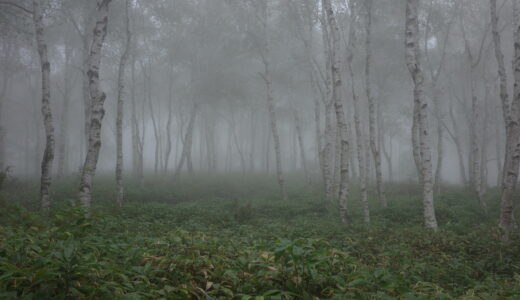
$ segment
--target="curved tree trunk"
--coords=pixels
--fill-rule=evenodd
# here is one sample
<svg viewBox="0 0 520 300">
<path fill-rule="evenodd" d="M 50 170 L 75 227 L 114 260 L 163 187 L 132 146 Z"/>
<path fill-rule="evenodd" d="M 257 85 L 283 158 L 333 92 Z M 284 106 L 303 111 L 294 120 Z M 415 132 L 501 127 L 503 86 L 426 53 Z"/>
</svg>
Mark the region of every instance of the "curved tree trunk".
<svg viewBox="0 0 520 300">
<path fill-rule="evenodd" d="M 82 204 L 88 209 L 90 209 L 92 197 L 92 186 L 101 146 L 101 132 L 102 122 L 104 115 L 104 103 L 106 96 L 104 92 L 100 90 L 99 75 L 101 56 L 101 51 L 107 31 L 108 19 L 108 7 L 111 0 L 97 0 L 97 20 L 93 32 L 93 40 L 89 55 L 89 67 L 88 72 L 90 97 L 92 102 L 89 134 L 88 149 L 81 175 L 80 184 L 79 198 Z"/>
<path fill-rule="evenodd" d="M 184 140 L 184 144 L 182 149 L 182 153 L 180 159 L 175 171 L 175 177 L 179 176 L 185 162 L 188 164 L 190 154 L 192 150 L 192 144 L 194 128 L 196 118 L 197 106 L 195 103 L 190 114 L 190 118 Z M 189 165 L 188 168 L 189 170 Z"/>
</svg>

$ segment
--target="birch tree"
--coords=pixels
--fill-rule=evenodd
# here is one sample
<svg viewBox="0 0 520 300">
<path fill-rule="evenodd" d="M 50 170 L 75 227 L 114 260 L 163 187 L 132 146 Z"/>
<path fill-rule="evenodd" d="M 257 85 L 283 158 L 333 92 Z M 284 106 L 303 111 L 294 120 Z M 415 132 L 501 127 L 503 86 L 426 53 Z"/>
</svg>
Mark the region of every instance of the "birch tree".
<svg viewBox="0 0 520 300">
<path fill-rule="evenodd" d="M 482 127 L 480 122 L 479 122 L 481 110 L 481 102 L 477 94 L 477 83 L 476 72 L 481 60 L 487 34 L 487 29 L 485 31 L 480 44 L 477 55 L 473 52 L 466 33 L 463 15 L 461 13 L 460 26 L 464 43 L 466 56 L 468 61 L 470 82 L 471 100 L 471 110 L 470 127 L 471 131 L 470 138 L 470 161 L 470 181 L 474 193 L 481 207 L 486 210 L 486 204 L 483 199 L 481 176 L 481 139 Z"/>
<path fill-rule="evenodd" d="M 269 13 L 269 4 L 267 1 L 263 1 L 255 8 L 256 10 L 255 15 L 261 26 L 261 38 L 255 37 L 254 38 L 263 68 L 263 71 L 259 73 L 260 76 L 265 84 L 267 105 L 270 129 L 273 141 L 275 156 L 275 162 L 277 178 L 283 200 L 287 200 L 287 196 L 282 164 L 281 150 L 281 146 L 278 125 L 275 109 L 275 103 L 274 94 L 272 86 L 271 67 L 269 58 L 270 54 L 269 36 L 268 34 L 269 26 L 268 26 L 270 14 Z"/>
<path fill-rule="evenodd" d="M 376 119 L 376 107 L 371 88 L 372 83 L 371 76 L 371 71 L 372 51 L 371 47 L 372 25 L 372 0 L 366 0 L 365 4 L 367 12 L 366 29 L 366 37 L 365 46 L 366 56 L 365 65 L 366 95 L 368 103 L 369 119 L 369 130 L 370 148 L 373 157 L 376 174 L 376 183 L 378 199 L 380 203 L 383 207 L 388 207 L 384 190 L 381 167 L 381 153 L 377 141 L 377 132 L 376 128 L 377 124 Z"/>
<path fill-rule="evenodd" d="M 100 89 L 99 73 L 101 60 L 101 52 L 107 32 L 108 20 L 108 11 L 111 0 L 97 0 L 97 17 L 93 32 L 92 43 L 90 49 L 88 66 L 89 88 L 89 92 L 91 100 L 91 112 L 89 133 L 88 148 L 83 168 L 81 172 L 79 198 L 80 202 L 89 210 L 92 198 L 92 186 L 101 146 L 101 134 L 102 122 L 104 115 L 104 103 L 107 95 Z"/>
<path fill-rule="evenodd" d="M 44 33 L 43 14 L 40 0 L 33 0 L 33 20 L 35 28 L 37 47 L 40 60 L 41 72 L 42 98 L 41 102 L 42 104 L 41 110 L 43 118 L 46 139 L 45 148 L 41 165 L 40 199 L 42 209 L 46 210 L 50 208 L 50 196 L 49 191 L 52 179 L 52 166 L 54 158 L 54 149 L 55 143 L 53 118 L 50 103 L 50 76 L 51 68 L 48 55 L 47 45 L 44 38 Z"/>
<path fill-rule="evenodd" d="M 498 27 L 498 17 L 496 4 L 496 0 L 490 0 L 491 25 L 496 57 L 498 65 L 498 72 L 500 83 L 500 95 L 502 106 L 503 117 L 505 122 L 506 140 L 504 164 L 502 178 L 502 193 L 501 197 L 499 226 L 502 231 L 502 240 L 508 241 L 514 224 L 513 213 L 513 195 L 518 179 L 518 174 L 520 162 L 520 20 L 520 5 L 517 0 L 513 0 L 514 14 L 514 46 L 513 63 L 514 87 L 512 100 L 510 102 L 507 90 L 507 74 L 505 70 L 504 56 L 501 47 L 501 39 Z"/>
<path fill-rule="evenodd" d="M 116 128 L 116 183 L 117 197 L 116 201 L 119 206 L 122 206 L 124 198 L 123 175 L 123 129 L 124 107 L 124 81 L 126 64 L 129 56 L 129 48 L 131 44 L 131 38 L 129 14 L 128 12 L 129 8 L 129 0 L 125 0 L 125 17 L 126 39 L 122 56 L 120 58 L 118 74 L 118 86 Z"/>
<path fill-rule="evenodd" d="M 348 185 L 349 177 L 349 146 L 347 125 L 345 115 L 343 108 L 342 95 L 341 96 L 342 83 L 340 67 L 341 65 L 340 53 L 341 49 L 340 44 L 340 36 L 339 29 L 330 0 L 322 0 L 323 7 L 326 13 L 328 26 L 329 26 L 332 39 L 331 56 L 331 62 L 332 94 L 336 116 L 337 128 L 338 129 L 341 143 L 340 152 L 340 171 L 339 202 L 339 207 L 341 222 L 345 224 L 350 223 L 347 204 L 349 193 Z"/>
<path fill-rule="evenodd" d="M 426 227 L 435 230 L 438 228 L 434 207 L 433 188 L 432 169 L 431 152 L 429 142 L 429 131 L 427 115 L 427 108 L 428 104 L 424 98 L 424 79 L 420 60 L 419 37 L 419 27 L 418 12 L 419 0 L 407 0 L 406 5 L 406 36 L 405 40 L 406 48 L 406 63 L 414 84 L 413 98 L 414 102 L 414 119 L 412 131 L 412 136 L 417 136 L 412 141 L 415 152 L 420 155 L 416 158 L 417 168 L 420 172 L 420 182 L 422 186 L 423 206 L 423 211 Z"/>
<path fill-rule="evenodd" d="M 69 107 L 71 95 L 71 79 L 70 81 L 71 74 L 70 70 L 71 58 L 73 49 L 70 46 L 66 40 L 65 42 L 65 46 L 64 53 L 65 51 L 64 66 L 64 78 L 62 95 L 63 99 L 62 109 L 60 121 L 60 130 L 58 152 L 59 153 L 58 160 L 58 169 L 57 176 L 59 177 L 63 176 L 65 171 L 67 167 L 68 153 L 68 136 L 69 130 L 68 130 Z"/>
<path fill-rule="evenodd" d="M 433 0 L 430 2 L 430 11 L 427 18 L 426 30 L 424 42 L 425 55 L 431 82 L 431 95 L 434 106 L 434 114 L 437 120 L 436 128 L 437 138 L 437 163 L 436 165 L 434 181 L 437 191 L 440 191 L 441 186 L 443 161 L 444 161 L 444 128 L 442 125 L 442 106 L 440 98 L 441 94 L 441 89 L 439 86 L 439 79 L 445 63 L 446 59 L 448 41 L 450 36 L 453 19 L 452 17 L 446 25 L 447 27 L 441 40 L 443 44 L 436 47 L 440 49 L 440 57 L 437 65 L 434 66 L 429 50 L 428 42 L 430 38 L 431 28 L 432 26 L 431 21 L 433 5 Z"/>
<path fill-rule="evenodd" d="M 359 97 L 358 97 L 355 86 L 355 74 L 353 68 L 353 64 L 355 44 L 355 37 L 356 39 L 355 31 L 356 9 L 354 5 L 351 5 L 350 9 L 351 9 L 348 44 L 347 45 L 347 56 L 346 60 L 347 64 L 347 69 L 350 75 L 351 85 L 350 89 L 352 94 L 354 114 L 354 123 L 356 139 L 357 153 L 359 173 L 359 180 L 361 196 L 361 200 L 363 207 L 364 221 L 369 224 L 370 220 L 370 214 L 368 200 L 368 192 L 367 188 L 368 184 L 368 180 L 367 171 L 365 167 L 365 158 L 364 136 L 361 119 L 360 120 L 361 113 Z"/>
</svg>

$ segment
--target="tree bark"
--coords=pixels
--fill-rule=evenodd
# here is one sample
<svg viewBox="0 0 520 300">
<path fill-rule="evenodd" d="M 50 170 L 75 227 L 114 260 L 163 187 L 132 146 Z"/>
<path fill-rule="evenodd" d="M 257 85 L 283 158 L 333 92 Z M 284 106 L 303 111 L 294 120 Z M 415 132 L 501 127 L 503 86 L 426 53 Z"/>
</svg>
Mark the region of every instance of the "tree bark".
<svg viewBox="0 0 520 300">
<path fill-rule="evenodd" d="M 129 0 L 126 0 L 125 5 L 126 40 L 122 56 L 121 57 L 119 65 L 118 78 L 118 92 L 116 126 L 116 183 L 117 197 L 116 201 L 119 206 L 123 205 L 124 198 L 123 175 L 123 129 L 124 107 L 124 101 L 123 97 L 124 91 L 124 78 L 126 65 L 129 54 L 129 49 L 131 42 L 130 24 L 128 9 L 129 11 Z"/>
<path fill-rule="evenodd" d="M 108 8 L 111 0 L 97 0 L 97 20 L 93 32 L 93 36 L 92 45 L 90 49 L 88 67 L 89 87 L 89 91 L 91 102 L 91 113 L 89 133 L 88 149 L 81 175 L 80 184 L 79 198 L 82 204 L 89 210 L 91 205 L 92 195 L 92 186 L 101 146 L 101 132 L 102 122 L 104 115 L 104 102 L 106 98 L 106 94 L 100 90 L 99 75 L 101 56 L 101 51 L 107 31 L 108 19 Z"/>
<path fill-rule="evenodd" d="M 513 66 L 514 76 L 514 86 L 513 97 L 507 118 L 506 127 L 506 153 L 504 161 L 504 170 L 502 191 L 500 209 L 500 215 L 499 226 L 502 231 L 502 241 L 509 241 L 510 235 L 513 228 L 514 221 L 513 214 L 513 195 L 518 179 L 518 174 L 520 162 L 520 21 L 520 10 L 518 1 L 514 0 L 514 17 L 515 21 Z M 502 101 L 504 111 L 504 103 Z"/>
<path fill-rule="evenodd" d="M 382 178 L 381 163 L 381 155 L 380 150 L 377 144 L 376 118 L 375 103 L 371 91 L 371 69 L 372 51 L 371 47 L 372 17 L 372 0 L 366 0 L 365 3 L 367 11 L 366 38 L 365 46 L 366 46 L 365 76 L 366 82 L 366 94 L 368 102 L 369 118 L 369 129 L 370 147 L 374 161 L 376 176 L 376 183 L 378 199 L 380 203 L 383 207 L 387 207 L 386 197 L 384 191 L 384 186 Z"/>
<path fill-rule="evenodd" d="M 66 171 L 67 167 L 66 165 L 68 158 L 68 126 L 69 106 L 71 94 L 70 77 L 70 62 L 72 53 L 72 49 L 67 42 L 65 45 L 64 82 L 63 93 L 63 102 L 60 121 L 60 133 L 58 151 L 59 155 L 58 160 L 58 169 L 57 176 L 62 177 Z"/>
<path fill-rule="evenodd" d="M 168 170 L 171 153 L 172 149 L 171 130 L 173 119 L 173 107 L 172 109 L 173 103 L 173 75 L 174 69 L 172 64 L 169 74 L 170 75 L 168 89 L 168 115 L 166 127 L 166 147 L 164 160 L 164 165 L 163 174 L 166 174 Z"/>
<path fill-rule="evenodd" d="M 343 108 L 342 95 L 341 96 L 342 87 L 341 72 L 340 68 L 341 64 L 340 53 L 341 49 L 340 44 L 340 35 L 338 26 L 330 0 L 322 0 L 322 4 L 327 16 L 328 24 L 330 27 L 332 39 L 331 56 L 332 65 L 331 63 L 332 97 L 336 114 L 337 128 L 340 134 L 341 141 L 340 168 L 339 205 L 340 216 L 342 224 L 348 224 L 350 221 L 348 209 L 349 184 L 349 146 L 347 125 Z"/>
<path fill-rule="evenodd" d="M 423 92 L 424 80 L 420 62 L 419 39 L 418 6 L 420 0 L 407 0 L 406 5 L 406 63 L 414 84 L 414 125 L 413 134 L 418 135 L 420 162 L 419 168 L 422 175 L 423 209 L 425 222 L 425 226 L 436 231 L 438 227 L 435 213 L 433 191 L 431 152 L 429 144 L 429 132 L 427 116 L 427 103 L 424 98 Z M 415 149 L 417 146 L 417 140 L 413 140 Z"/>
<path fill-rule="evenodd" d="M 7 93 L 7 89 L 9 85 L 9 77 L 6 73 L 3 77 L 2 83 L 0 87 L 0 172 L 5 171 L 6 164 L 5 149 L 5 133 L 3 125 L 3 109 Z M 12 51 L 12 47 L 11 43 L 6 43 L 6 50 L 4 47 L 4 55 L 3 59 L 5 64 L 11 59 L 10 54 Z"/>
<path fill-rule="evenodd" d="M 325 192 L 326 205 L 330 207 L 332 202 L 334 193 L 333 190 L 333 182 L 331 164 L 333 162 L 332 151 L 332 143 L 334 139 L 333 131 L 332 116 L 334 101 L 333 103 L 331 70 L 332 66 L 331 53 L 331 43 L 329 35 L 328 26 L 325 16 L 326 12 L 324 10 L 322 14 L 319 18 L 321 25 L 323 46 L 325 65 L 325 76 L 321 76 L 325 87 L 325 91 L 323 100 L 325 108 L 325 125 L 323 137 L 323 149 L 320 150 L 322 158 L 324 188 Z"/>
<path fill-rule="evenodd" d="M 267 104 L 268 108 L 269 118 L 271 133 L 273 140 L 274 148 L 275 152 L 276 166 L 277 178 L 283 201 L 287 200 L 287 196 L 286 192 L 285 183 L 282 166 L 281 150 L 280 139 L 278 131 L 277 119 L 276 119 L 274 99 L 273 95 L 269 62 L 267 60 L 264 53 L 263 59 L 264 69 L 264 73 L 262 77 L 265 83 L 267 92 Z M 269 53 L 267 43 L 266 41 L 266 53 Z"/>
<path fill-rule="evenodd" d="M 370 213 L 368 200 L 367 181 L 368 178 L 366 174 L 367 172 L 365 164 L 365 158 L 364 136 L 360 117 L 361 113 L 358 95 L 355 88 L 354 73 L 352 64 L 354 56 L 355 40 L 355 13 L 353 6 L 350 17 L 351 19 L 349 31 L 349 39 L 347 47 L 347 67 L 351 81 L 351 90 L 353 102 L 354 114 L 354 123 L 356 138 L 357 154 L 359 173 L 359 179 L 361 198 L 363 209 L 364 220 L 366 223 L 370 223 Z"/>
<path fill-rule="evenodd" d="M 41 165 L 40 201 L 42 209 L 46 210 L 50 208 L 50 196 L 49 191 L 52 179 L 52 166 L 54 158 L 54 147 L 55 143 L 54 136 L 54 131 L 53 118 L 50 103 L 50 63 L 48 59 L 48 54 L 47 45 L 44 39 L 44 32 L 43 15 L 40 0 L 33 0 L 33 18 L 35 29 L 38 53 L 40 58 L 41 67 L 42 101 L 42 105 L 41 109 L 46 137 L 46 141 L 44 153 Z"/>
<path fill-rule="evenodd" d="M 480 206 L 485 210 L 487 210 L 487 206 L 483 199 L 481 176 L 481 141 L 480 137 L 481 133 L 481 123 L 479 122 L 481 105 L 476 90 L 477 86 L 476 77 L 476 72 L 483 53 L 482 49 L 486 38 L 486 34 L 484 34 L 477 57 L 474 56 L 465 32 L 464 20 L 461 18 L 461 30 L 464 42 L 466 55 L 468 60 L 470 81 L 471 101 L 470 134 L 470 166 L 470 182 L 474 193 Z"/>
</svg>

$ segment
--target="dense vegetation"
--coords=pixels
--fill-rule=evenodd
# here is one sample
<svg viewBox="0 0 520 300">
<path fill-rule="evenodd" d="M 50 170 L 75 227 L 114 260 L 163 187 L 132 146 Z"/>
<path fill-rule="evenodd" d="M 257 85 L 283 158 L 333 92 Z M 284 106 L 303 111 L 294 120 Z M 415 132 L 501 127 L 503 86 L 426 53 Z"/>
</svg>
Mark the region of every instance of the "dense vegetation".
<svg viewBox="0 0 520 300">
<path fill-rule="evenodd" d="M 489 213 L 483 212 L 475 201 L 462 188 L 445 187 L 436 204 L 440 228 L 437 234 L 422 227 L 420 194 L 417 185 L 396 184 L 388 187 L 389 209 L 379 209 L 377 203 L 372 203 L 372 222 L 370 226 L 363 225 L 360 204 L 355 200 L 351 203 L 352 225 L 347 227 L 340 224 L 338 216 L 323 209 L 322 191 L 318 186 L 303 187 L 293 178 L 289 191 L 290 200 L 285 202 L 279 199 L 277 186 L 267 178 L 259 176 L 228 176 L 207 178 L 184 178 L 172 186 L 171 179 L 147 183 L 145 189 L 130 181 L 127 187 L 128 202 L 122 209 L 114 205 L 115 193 L 107 178 L 100 178 L 96 186 L 95 204 L 91 218 L 85 218 L 81 208 L 70 205 L 76 192 L 74 179 L 57 183 L 53 192 L 54 208 L 46 217 L 37 210 L 37 184 L 8 179 L 1 194 L 0 231 L 0 298 L 13 299 L 265 299 L 346 299 L 357 298 L 388 299 L 396 297 L 407 299 L 518 299 L 520 295 L 520 236 L 516 232 L 509 244 L 500 243 L 496 222 L 498 215 L 498 193 L 489 192 Z M 353 189 L 353 199 L 359 199 Z"/>
</svg>

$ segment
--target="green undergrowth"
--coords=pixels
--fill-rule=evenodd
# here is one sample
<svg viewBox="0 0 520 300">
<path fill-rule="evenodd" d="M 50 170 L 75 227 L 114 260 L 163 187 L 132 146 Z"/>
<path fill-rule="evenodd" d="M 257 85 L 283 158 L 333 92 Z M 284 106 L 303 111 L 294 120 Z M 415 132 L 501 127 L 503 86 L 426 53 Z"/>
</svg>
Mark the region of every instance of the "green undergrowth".
<svg viewBox="0 0 520 300">
<path fill-rule="evenodd" d="M 351 206 L 352 224 L 347 227 L 340 224 L 335 213 L 324 209 L 321 188 L 302 184 L 296 180 L 289 184 L 290 199 L 285 202 L 279 199 L 277 186 L 268 179 L 261 177 L 242 178 L 232 176 L 218 178 L 187 178 L 172 185 L 165 180 L 148 182 L 142 187 L 130 181 L 127 187 L 127 202 L 123 208 L 114 207 L 113 186 L 109 180 L 99 182 L 96 186 L 95 202 L 91 218 L 85 218 L 83 208 L 72 205 L 75 183 L 67 181 L 56 184 L 53 191 L 55 201 L 53 210 L 44 215 L 35 210 L 36 187 L 31 183 L 16 181 L 7 183 L 0 195 L 0 299 L 368 299 L 520 299 L 520 238 L 516 232 L 509 244 L 499 243 L 497 227 L 498 197 L 490 191 L 488 198 L 489 212 L 482 211 L 473 199 L 461 188 L 447 186 L 437 200 L 437 214 L 441 228 L 437 233 L 422 228 L 420 195 L 412 185 L 388 185 L 388 208 L 381 208 L 373 202 L 370 226 L 363 224 L 357 190 L 353 187 Z"/>
</svg>

